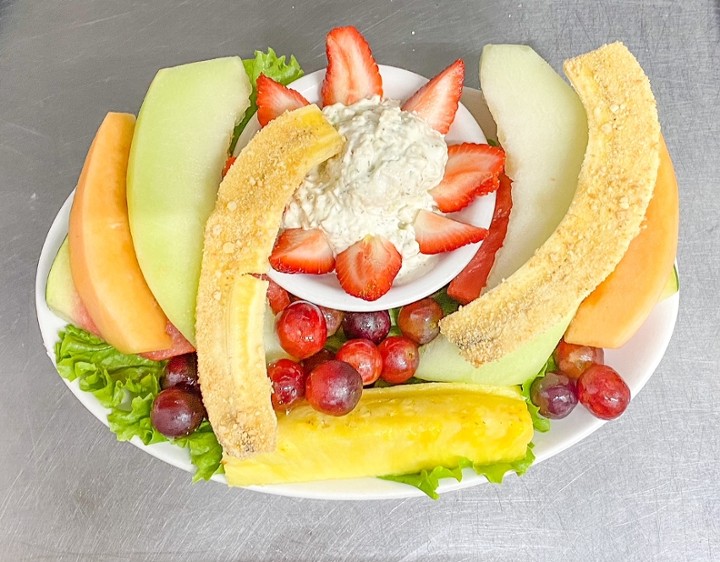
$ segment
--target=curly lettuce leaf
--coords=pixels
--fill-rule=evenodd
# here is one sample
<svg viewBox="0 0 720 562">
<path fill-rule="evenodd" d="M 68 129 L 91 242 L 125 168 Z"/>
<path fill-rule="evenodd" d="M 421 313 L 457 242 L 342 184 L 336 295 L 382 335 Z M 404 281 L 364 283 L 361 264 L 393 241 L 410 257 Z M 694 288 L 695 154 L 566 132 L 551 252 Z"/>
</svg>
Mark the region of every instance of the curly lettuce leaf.
<svg viewBox="0 0 720 562">
<path fill-rule="evenodd" d="M 515 461 L 481 465 L 463 457 L 458 461 L 458 465 L 454 467 L 437 466 L 430 470 L 423 470 L 417 473 L 398 475 L 390 475 L 379 477 L 382 479 L 401 483 L 413 486 L 417 488 L 433 499 L 439 499 L 437 489 L 442 478 L 455 478 L 458 482 L 462 482 L 463 468 L 472 468 L 475 473 L 484 477 L 491 483 L 501 483 L 506 473 L 513 471 L 519 476 L 525 473 L 535 460 L 532 442 L 527 447 L 526 455 L 521 459 Z"/>
<path fill-rule="evenodd" d="M 75 326 L 68 325 L 59 334 L 59 340 L 55 346 L 56 365 L 60 375 L 70 381 L 78 380 L 79 388 L 94 395 L 109 412 L 107 417 L 110 428 L 121 442 L 137 437 L 146 445 L 169 441 L 151 425 L 150 414 L 153 402 L 160 390 L 160 381 L 165 363 L 149 360 L 137 355 L 124 355 L 101 339 Z M 197 468 L 193 480 L 208 479 L 220 469 L 222 450 L 209 423 L 205 421 L 196 432 L 185 438 L 172 440 L 173 444 L 189 449 L 191 461 Z"/>
<path fill-rule="evenodd" d="M 291 55 L 287 62 L 285 56 L 278 56 L 272 48 L 268 48 L 267 52 L 255 51 L 254 58 L 242 60 L 252 87 L 249 106 L 242 121 L 236 126 L 230 148 L 230 154 L 234 151 L 238 139 L 248 122 L 257 111 L 257 80 L 260 74 L 264 74 L 270 78 L 285 85 L 303 76 L 304 72 L 295 57 Z"/>
<path fill-rule="evenodd" d="M 488 481 L 493 483 L 500 484 L 504 476 L 508 472 L 513 471 L 519 476 L 523 475 L 528 470 L 535 460 L 535 456 L 533 452 L 533 443 L 529 443 L 527 449 L 525 457 L 513 462 L 505 463 L 499 463 L 484 465 L 472 464 L 473 470 L 479 475 L 485 476 Z"/>
<path fill-rule="evenodd" d="M 196 467 L 196 471 L 193 476 L 193 483 L 201 479 L 208 480 L 216 473 L 222 473 L 223 469 L 221 465 L 222 455 L 222 447 L 218 442 L 209 421 L 205 420 L 195 432 L 186 437 L 177 439 L 173 441 L 175 444 L 189 449 L 191 461 Z"/>
<path fill-rule="evenodd" d="M 73 326 L 68 326 L 60 334 L 60 340 L 56 343 L 55 350 L 57 368 L 60 375 L 71 381 L 78 379 L 79 388 L 94 395 L 103 406 L 109 409 L 108 420 L 111 429 L 122 442 L 136 436 L 146 444 L 156 443 L 166 440 L 150 423 L 150 411 L 154 398 L 160 390 L 159 380 L 163 369 L 163 364 L 134 355 L 124 355 L 98 337 Z"/>
<path fill-rule="evenodd" d="M 401 475 L 381 476 L 382 479 L 406 484 L 417 488 L 433 499 L 438 499 L 437 489 L 441 478 L 455 478 L 459 483 L 462 479 L 462 469 L 460 466 L 453 468 L 438 466 L 429 471 L 425 469 L 418 473 Z"/>
</svg>

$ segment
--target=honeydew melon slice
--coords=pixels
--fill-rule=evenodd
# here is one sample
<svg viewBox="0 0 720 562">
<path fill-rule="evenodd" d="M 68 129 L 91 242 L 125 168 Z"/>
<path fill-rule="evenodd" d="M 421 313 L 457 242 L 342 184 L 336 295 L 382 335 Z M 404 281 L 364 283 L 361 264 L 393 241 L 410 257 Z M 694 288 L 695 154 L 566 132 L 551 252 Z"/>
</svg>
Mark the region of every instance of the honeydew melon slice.
<svg viewBox="0 0 720 562">
<path fill-rule="evenodd" d="M 587 110 L 589 130 L 588 146 L 579 177 L 577 190 L 568 212 L 551 236 L 524 265 L 498 286 L 440 322 L 441 332 L 459 348 L 464 358 L 478 366 L 495 361 L 523 346 L 575 312 L 584 298 L 612 272 L 639 231 L 656 181 L 660 156 L 660 129 L 655 101 L 647 78 L 637 61 L 621 43 L 614 43 L 565 62 L 564 68 Z"/>
<path fill-rule="evenodd" d="M 138 261 L 151 291 L 169 319 L 188 340 L 194 343 L 195 306 L 202 254 L 204 225 L 214 206 L 217 191 L 235 125 L 241 120 L 249 103 L 251 87 L 241 59 L 237 57 L 227 57 L 184 65 L 160 70 L 151 84 L 139 113 L 132 143 L 127 180 L 130 225 Z"/>
<path fill-rule="evenodd" d="M 431 342 L 420 347 L 420 361 L 415 377 L 425 380 L 440 382 L 457 382 L 506 386 L 522 384 L 540 371 L 560 340 L 570 319 L 562 319 L 560 322 L 532 340 L 496 361 L 476 367 L 461 356 L 460 349 L 441 334 Z"/>
<path fill-rule="evenodd" d="M 486 45 L 483 50 L 480 63 L 480 81 L 483 94 L 497 127 L 497 139 L 506 151 L 506 173 L 513 181 L 512 194 L 513 202 L 503 246 L 497 253 L 487 281 L 486 291 L 496 286 L 525 263 L 553 232 L 567 211 L 576 189 L 578 176 L 587 144 L 587 116 L 577 93 L 531 48 L 524 45 Z"/>
<path fill-rule="evenodd" d="M 49 308 L 58 316 L 68 322 L 98 336 L 99 332 L 81 299 L 73 282 L 70 265 L 69 245 L 66 237 L 61 245 L 49 271 L 46 287 L 46 302 Z"/>
</svg>

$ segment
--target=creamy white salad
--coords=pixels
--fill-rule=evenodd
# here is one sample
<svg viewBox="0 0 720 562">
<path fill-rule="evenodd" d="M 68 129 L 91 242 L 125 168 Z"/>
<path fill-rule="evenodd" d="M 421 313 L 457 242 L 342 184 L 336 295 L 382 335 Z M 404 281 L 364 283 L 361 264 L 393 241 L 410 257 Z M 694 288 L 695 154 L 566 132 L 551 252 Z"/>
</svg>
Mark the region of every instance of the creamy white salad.
<svg viewBox="0 0 720 562">
<path fill-rule="evenodd" d="M 384 100 L 377 96 L 348 105 L 336 104 L 323 108 L 323 113 L 347 141 L 341 153 L 310 172 L 285 210 L 283 228 L 321 228 L 325 233 L 336 254 L 370 234 L 382 236 L 391 241 L 402 255 L 403 264 L 395 282 L 408 281 L 425 271 L 438 258 L 421 254 L 415 238 L 413 223 L 419 209 L 437 211 L 434 201 L 428 191 L 442 181 L 447 160 L 447 147 L 443 136 L 415 114 L 400 110 L 400 101 Z"/>
</svg>

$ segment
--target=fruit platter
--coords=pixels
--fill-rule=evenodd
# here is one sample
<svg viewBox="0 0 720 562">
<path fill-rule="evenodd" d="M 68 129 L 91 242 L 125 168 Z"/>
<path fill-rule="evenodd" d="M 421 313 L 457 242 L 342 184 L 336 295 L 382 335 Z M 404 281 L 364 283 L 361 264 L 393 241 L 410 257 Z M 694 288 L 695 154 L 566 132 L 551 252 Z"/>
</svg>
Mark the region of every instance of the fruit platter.
<svg viewBox="0 0 720 562">
<path fill-rule="evenodd" d="M 331 499 L 368 499 L 428 496 L 524 473 L 534 464 L 564 450 L 625 411 L 660 362 L 672 334 L 678 309 L 678 190 L 649 81 L 634 56 L 619 42 L 565 60 L 566 80 L 527 45 L 485 45 L 479 63 L 480 91 L 465 87 L 467 66 L 458 58 L 429 80 L 411 71 L 377 64 L 367 40 L 352 25 L 331 29 L 326 36 L 327 68 L 304 76 L 298 61 L 267 50 L 247 59 L 233 56 L 161 69 L 151 83 L 138 115 L 109 112 L 97 131 L 76 186 L 51 226 L 40 258 L 36 280 L 37 315 L 47 352 L 69 389 L 119 438 L 202 479 L 283 495 Z"/>
</svg>

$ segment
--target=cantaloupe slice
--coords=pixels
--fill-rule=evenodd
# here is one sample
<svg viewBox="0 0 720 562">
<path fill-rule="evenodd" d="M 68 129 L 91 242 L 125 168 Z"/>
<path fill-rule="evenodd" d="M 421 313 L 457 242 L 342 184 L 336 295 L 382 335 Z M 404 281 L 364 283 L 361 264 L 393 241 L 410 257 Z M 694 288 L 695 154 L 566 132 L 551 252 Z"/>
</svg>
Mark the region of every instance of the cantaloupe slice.
<svg viewBox="0 0 720 562">
<path fill-rule="evenodd" d="M 123 353 L 137 353 L 170 348 L 172 341 L 166 330 L 167 319 L 147 285 L 138 264 L 129 227 L 126 197 L 126 177 L 128 160 L 135 122 L 134 115 L 121 113 L 108 113 L 102 123 L 90 148 L 78 182 L 70 215 L 68 235 L 72 278 L 79 295 L 104 340 Z"/>
<path fill-rule="evenodd" d="M 46 289 L 46 301 L 49 308 L 62 319 L 97 336 L 102 337 L 80 297 L 73 281 L 71 271 L 68 240 L 66 238 L 53 261 L 47 280 Z M 157 361 L 195 351 L 193 347 L 168 320 L 165 329 L 172 342 L 169 348 L 141 353 L 141 356 Z M 274 338 L 269 338 L 276 356 L 279 345 L 276 334 Z M 266 330 L 266 341 L 269 336 Z"/>
<path fill-rule="evenodd" d="M 658 170 L 660 130 L 655 101 L 647 78 L 637 61 L 621 43 L 614 43 L 565 62 L 564 69 L 586 109 L 589 134 L 587 149 L 578 180 L 577 191 L 567 213 L 555 231 L 530 259 L 502 283 L 440 322 L 441 332 L 458 347 L 465 358 L 477 366 L 496 361 L 529 342 L 576 311 L 581 302 L 613 271 L 638 233 L 654 188 Z"/>
<path fill-rule="evenodd" d="M 679 218 L 678 186 L 670 156 L 663 139 L 661 146 L 659 171 L 652 198 L 647 208 L 643 230 L 631 243 L 626 253 L 613 272 L 582 302 L 569 326 L 564 339 L 571 343 L 606 348 L 617 348 L 625 344 L 645 320 L 660 297 L 668 281 L 668 271 L 672 271 L 677 249 Z"/>
</svg>

